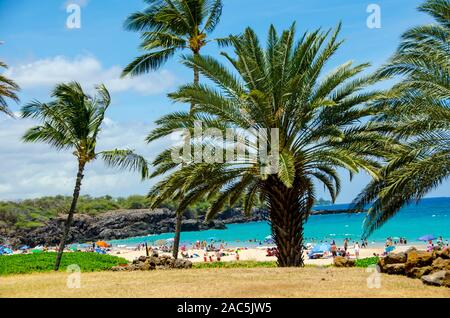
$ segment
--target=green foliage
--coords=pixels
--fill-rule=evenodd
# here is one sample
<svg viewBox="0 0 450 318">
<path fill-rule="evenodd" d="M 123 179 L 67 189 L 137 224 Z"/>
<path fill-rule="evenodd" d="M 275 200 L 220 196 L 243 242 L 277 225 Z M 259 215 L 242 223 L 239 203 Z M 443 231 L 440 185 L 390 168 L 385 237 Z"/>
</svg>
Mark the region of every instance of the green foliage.
<svg viewBox="0 0 450 318">
<path fill-rule="evenodd" d="M 256 146 L 252 141 L 239 145 L 246 150 L 235 154 L 234 160 L 222 160 L 226 163 L 198 163 L 193 160 L 174 165 L 169 149 L 161 153 L 153 163 L 156 169 L 152 176 L 166 175 L 151 189 L 152 205 L 157 206 L 167 199 L 180 201 L 179 211 L 208 197 L 213 203 L 208 210 L 207 218 L 212 218 L 227 206 L 243 200 L 245 211 L 258 204 L 270 204 L 270 195 L 295 190 L 298 201 L 304 202 L 306 216 L 315 200 L 315 181 L 324 186 L 334 201 L 340 190 L 340 179 L 336 169 L 344 168 L 352 175 L 363 170 L 377 179 L 381 163 L 396 146 L 396 142 L 380 133 L 380 127 L 369 121 L 378 111 L 370 106 L 375 99 L 384 93 L 367 89 L 383 77 L 377 74 L 361 76 L 369 64 L 355 65 L 349 62 L 339 66 L 327 74 L 323 74 L 326 62 L 331 59 L 342 43 L 337 39 L 340 29 L 340 24 L 335 30 L 307 32 L 296 41 L 295 23 L 291 28 L 278 34 L 274 27 L 270 27 L 266 48 L 262 47 L 254 31 L 248 27 L 240 36 L 229 36 L 229 42 L 234 48 L 234 56 L 222 53 L 231 66 L 231 70 L 211 56 L 186 56 L 183 61 L 186 66 L 195 69 L 210 80 L 207 85 L 189 84 L 183 86 L 169 96 L 176 102 L 190 103 L 196 106 L 189 112 L 178 112 L 167 115 L 157 121 L 158 127 L 147 136 L 148 142 L 163 138 L 180 129 L 193 126 L 194 121 L 201 121 L 203 130 L 212 129 L 221 132 L 224 138 L 228 129 L 232 129 L 243 138 L 251 134 L 253 130 L 279 128 L 279 167 L 277 175 L 268 175 L 266 158 L 258 158 L 249 162 L 243 153 L 252 153 Z M 216 152 L 227 153 L 226 147 L 237 146 L 215 143 L 207 138 L 200 140 L 190 133 L 191 148 L 205 149 L 213 144 Z M 272 146 L 269 141 L 268 152 Z"/>
<path fill-rule="evenodd" d="M 53 270 L 57 253 L 48 253 L 26 254 L 22 254 L 6 256 L 0 256 L 0 275 L 21 274 L 37 272 L 48 272 Z M 95 253 L 75 252 L 73 253 L 65 253 L 61 265 L 60 270 L 65 271 L 69 265 L 75 264 L 80 267 L 81 272 L 87 272 L 107 270 L 114 266 L 128 263 L 125 259 L 109 255 L 102 255 Z"/>
<path fill-rule="evenodd" d="M 355 265 L 356 267 L 360 267 L 365 268 L 369 266 L 378 264 L 379 258 L 377 257 L 368 257 L 370 258 L 358 259 L 356 260 Z"/>
<path fill-rule="evenodd" d="M 106 87 L 102 83 L 96 87 L 96 96 L 88 96 L 78 82 L 57 84 L 51 93 L 52 101 L 45 103 L 34 101 L 22 107 L 22 117 L 37 119 L 40 124 L 27 130 L 22 138 L 24 142 L 34 143 L 41 142 L 46 143 L 58 150 L 72 150 L 78 161 L 78 168 L 81 175 L 86 164 L 100 157 L 104 160 L 108 166 L 140 172 L 142 178 L 146 178 L 148 174 L 148 165 L 145 159 L 130 150 L 115 150 L 97 151 L 97 140 L 107 110 L 111 102 L 111 97 Z"/>
<path fill-rule="evenodd" d="M 390 158 L 386 166 L 380 172 L 380 178 L 371 182 L 362 192 L 355 201 L 356 209 L 372 204 L 364 225 L 365 229 L 364 236 L 368 236 L 393 216 L 408 202 L 417 201 L 448 178 L 450 174 L 450 53 L 449 49 L 450 29 L 450 2 L 446 0 L 427 0 L 419 7 L 420 11 L 427 13 L 434 18 L 435 23 L 414 27 L 403 34 L 401 43 L 395 54 L 379 71 L 380 76 L 395 76 L 399 80 L 385 97 L 379 99 L 375 105 L 384 111 L 376 118 L 379 124 L 394 127 L 390 133 L 405 145 Z"/>
<path fill-rule="evenodd" d="M 16 102 L 19 102 L 19 97 L 18 99 L 17 93 L 20 89 L 18 85 L 12 80 L 1 74 L 0 75 L 0 112 L 6 113 L 8 115 L 12 116 L 12 113 L 8 107 L 6 100 L 8 98 Z M 7 65 L 0 61 L 0 69 L 7 69 Z"/>
<path fill-rule="evenodd" d="M 123 76 L 129 75 L 135 76 L 158 69 L 177 52 L 185 49 L 189 49 L 194 53 L 199 53 L 200 49 L 210 41 L 207 36 L 212 33 L 219 22 L 222 11 L 222 0 L 193 0 L 189 1 L 179 0 L 146 1 L 149 5 L 145 10 L 133 13 L 129 16 L 125 22 L 125 29 L 132 31 L 139 32 L 142 40 L 139 48 L 146 53 L 134 59 L 123 71 Z M 223 40 L 218 43 L 224 43 Z"/>
</svg>

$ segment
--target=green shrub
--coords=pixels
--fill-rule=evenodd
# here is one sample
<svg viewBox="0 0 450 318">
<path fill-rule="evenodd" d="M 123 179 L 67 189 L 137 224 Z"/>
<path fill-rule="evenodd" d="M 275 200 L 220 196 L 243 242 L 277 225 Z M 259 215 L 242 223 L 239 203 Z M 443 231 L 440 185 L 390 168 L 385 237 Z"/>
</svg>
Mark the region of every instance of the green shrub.
<svg viewBox="0 0 450 318">
<path fill-rule="evenodd" d="M 368 257 L 370 258 L 358 259 L 356 261 L 355 266 L 357 267 L 361 267 L 365 268 L 371 265 L 376 265 L 378 262 L 379 258 L 377 257 Z"/>
<path fill-rule="evenodd" d="M 56 258 L 56 253 L 49 252 L 47 253 L 28 254 L 6 255 L 0 256 L 0 275 L 19 274 L 38 272 L 47 272 L 53 270 Z M 101 255 L 96 253 L 78 252 L 72 253 L 64 253 L 59 271 L 65 271 L 69 265 L 78 265 L 82 272 L 87 272 L 107 270 L 114 266 L 129 263 L 125 259 L 109 255 Z"/>
</svg>

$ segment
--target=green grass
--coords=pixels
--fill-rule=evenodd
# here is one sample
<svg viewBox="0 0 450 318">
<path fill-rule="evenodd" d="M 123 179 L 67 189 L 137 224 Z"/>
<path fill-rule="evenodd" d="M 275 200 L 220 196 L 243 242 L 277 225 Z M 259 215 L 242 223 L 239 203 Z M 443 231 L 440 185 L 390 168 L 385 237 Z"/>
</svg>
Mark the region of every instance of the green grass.
<svg viewBox="0 0 450 318">
<path fill-rule="evenodd" d="M 24 254 L 5 256 L 0 256 L 0 275 L 21 274 L 37 272 L 45 272 L 52 271 L 56 260 L 56 253 L 40 253 L 38 254 Z M 82 272 L 100 271 L 107 270 L 114 266 L 127 263 L 127 260 L 115 256 L 107 255 L 101 255 L 96 253 L 77 252 L 73 253 L 64 253 L 59 271 L 66 271 L 68 266 L 75 264 L 79 266 Z"/>
<path fill-rule="evenodd" d="M 361 267 L 365 268 L 371 265 L 376 265 L 378 262 L 379 258 L 377 257 L 368 257 L 370 258 L 358 259 L 356 261 L 355 266 L 357 267 Z"/>
</svg>

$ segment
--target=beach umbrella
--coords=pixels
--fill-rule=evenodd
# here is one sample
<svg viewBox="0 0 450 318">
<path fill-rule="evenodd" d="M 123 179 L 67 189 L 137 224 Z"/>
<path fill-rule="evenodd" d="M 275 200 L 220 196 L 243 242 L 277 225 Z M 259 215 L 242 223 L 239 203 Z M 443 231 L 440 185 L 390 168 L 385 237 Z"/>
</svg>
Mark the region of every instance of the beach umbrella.
<svg viewBox="0 0 450 318">
<path fill-rule="evenodd" d="M 385 248 L 385 252 L 388 253 L 392 252 L 395 248 L 395 246 L 389 246 Z"/>
<path fill-rule="evenodd" d="M 96 253 L 101 254 L 106 254 L 106 251 L 98 248 L 96 248 L 95 251 Z"/>
<path fill-rule="evenodd" d="M 429 234 L 422 236 L 418 238 L 418 240 L 423 241 L 427 241 L 434 240 L 436 239 L 434 235 L 432 234 Z"/>
<path fill-rule="evenodd" d="M 316 245 L 312 248 L 311 253 L 322 253 L 326 251 L 330 251 L 331 249 L 331 245 L 328 243 L 321 243 Z"/>
<path fill-rule="evenodd" d="M 3 248 L 3 254 L 13 254 L 13 250 L 9 248 Z"/>
<path fill-rule="evenodd" d="M 330 251 L 331 249 L 331 245 L 328 243 L 322 243 L 314 246 L 311 250 L 308 255 L 310 257 L 315 254 L 322 254 L 327 251 Z"/>
<path fill-rule="evenodd" d="M 100 241 L 96 242 L 96 244 L 97 246 L 105 248 L 110 246 L 107 242 L 103 241 Z"/>
</svg>

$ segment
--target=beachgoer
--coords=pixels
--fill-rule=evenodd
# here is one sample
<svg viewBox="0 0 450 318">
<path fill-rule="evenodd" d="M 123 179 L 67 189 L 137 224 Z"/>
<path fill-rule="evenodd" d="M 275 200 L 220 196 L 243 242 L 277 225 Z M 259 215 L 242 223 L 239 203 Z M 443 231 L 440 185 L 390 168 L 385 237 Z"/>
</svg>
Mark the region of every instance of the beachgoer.
<svg viewBox="0 0 450 318">
<path fill-rule="evenodd" d="M 344 248 L 345 252 L 347 252 L 348 246 L 348 240 L 347 237 L 344 241 Z"/>
<path fill-rule="evenodd" d="M 239 261 L 240 257 L 239 254 L 239 249 L 236 249 L 235 253 L 236 255 L 235 254 L 236 260 L 237 261 Z"/>
<path fill-rule="evenodd" d="M 216 258 L 219 263 L 221 260 L 221 254 L 220 250 L 217 250 L 216 253 Z"/>
<path fill-rule="evenodd" d="M 331 246 L 331 251 L 333 258 L 337 256 L 337 248 L 333 240 L 333 244 Z"/>
<path fill-rule="evenodd" d="M 358 258 L 359 258 L 360 247 L 358 242 L 356 242 L 354 246 L 355 253 L 355 257 Z"/>
</svg>

